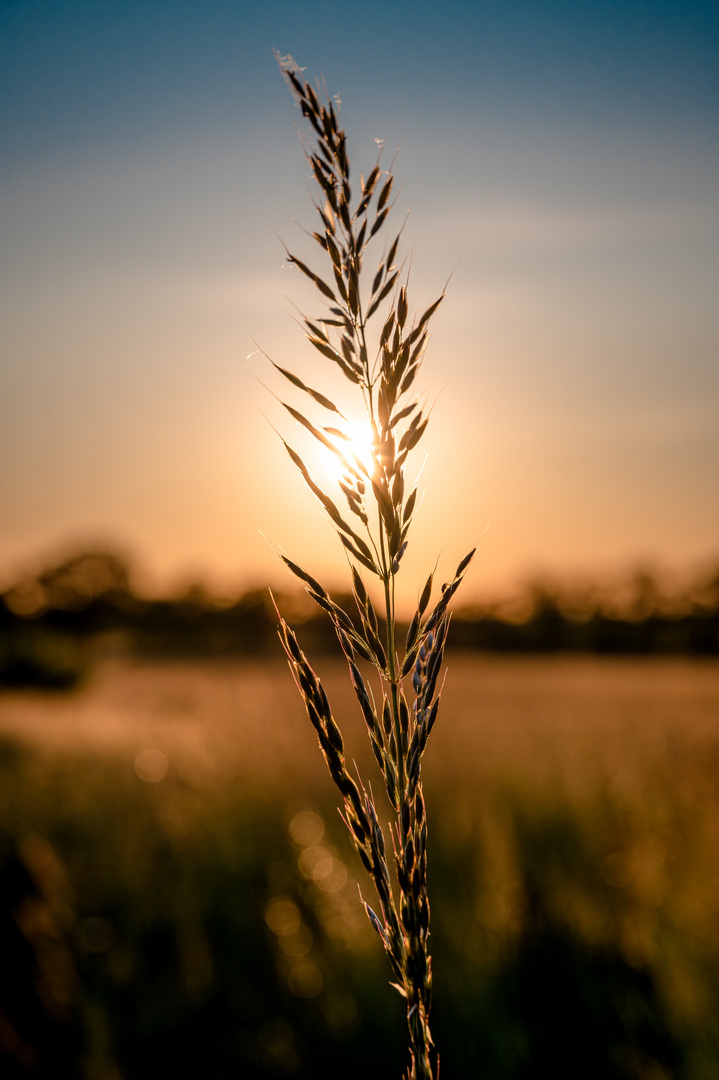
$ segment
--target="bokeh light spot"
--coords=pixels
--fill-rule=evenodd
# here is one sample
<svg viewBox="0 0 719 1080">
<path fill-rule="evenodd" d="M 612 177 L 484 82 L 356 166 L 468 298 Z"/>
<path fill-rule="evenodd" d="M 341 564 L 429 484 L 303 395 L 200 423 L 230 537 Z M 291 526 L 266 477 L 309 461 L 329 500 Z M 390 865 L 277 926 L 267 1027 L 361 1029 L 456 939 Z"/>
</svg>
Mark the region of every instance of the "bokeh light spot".
<svg viewBox="0 0 719 1080">
<path fill-rule="evenodd" d="M 319 843 L 325 832 L 325 826 L 321 817 L 313 811 L 306 810 L 295 813 L 289 825 L 290 834 L 295 841 L 305 847 Z"/>
<path fill-rule="evenodd" d="M 167 776 L 169 768 L 169 762 L 166 754 L 158 749 L 147 748 L 136 754 L 134 765 L 138 777 L 144 781 L 151 783 L 157 783 L 163 780 Z"/>
<path fill-rule="evenodd" d="M 299 958 L 305 957 L 311 949 L 313 944 L 313 936 L 311 930 L 305 925 L 301 923 L 293 933 L 278 936 L 278 942 L 283 952 L 288 956 Z"/>
<path fill-rule="evenodd" d="M 269 928 L 278 936 L 296 934 L 301 923 L 301 916 L 298 908 L 291 900 L 285 897 L 275 897 L 267 906 L 265 913 L 265 920 Z"/>
<path fill-rule="evenodd" d="M 318 863 L 313 874 L 313 878 L 315 882 L 322 891 L 330 893 L 339 891 L 345 884 L 347 880 L 347 872 L 343 863 L 339 859 L 332 858 Z"/>
<path fill-rule="evenodd" d="M 307 998 L 315 997 L 321 992 L 323 983 L 322 974 L 316 966 L 309 962 L 303 962 L 294 966 L 289 973 L 288 984 L 291 991 L 298 997 Z"/>
<path fill-rule="evenodd" d="M 298 861 L 299 868 L 304 877 L 308 879 L 314 878 L 315 869 L 319 863 L 331 858 L 331 854 L 328 849 L 318 844 L 314 844 L 305 848 L 300 855 Z"/>
</svg>

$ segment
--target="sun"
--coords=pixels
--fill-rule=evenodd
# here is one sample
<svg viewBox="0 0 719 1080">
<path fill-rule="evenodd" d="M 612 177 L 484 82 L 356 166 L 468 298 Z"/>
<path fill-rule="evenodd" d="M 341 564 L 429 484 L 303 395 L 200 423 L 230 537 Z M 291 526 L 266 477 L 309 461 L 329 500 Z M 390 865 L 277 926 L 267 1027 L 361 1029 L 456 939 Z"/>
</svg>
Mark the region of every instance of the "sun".
<svg viewBox="0 0 719 1080">
<path fill-rule="evenodd" d="M 348 463 L 356 469 L 359 463 L 360 472 L 363 468 L 370 477 L 374 471 L 373 436 L 371 428 L 368 422 L 348 420 L 341 427 L 342 436 L 333 435 L 332 440 Z M 327 453 L 327 469 L 335 481 L 339 481 L 345 476 L 346 470 L 341 458 L 331 453 Z"/>
</svg>

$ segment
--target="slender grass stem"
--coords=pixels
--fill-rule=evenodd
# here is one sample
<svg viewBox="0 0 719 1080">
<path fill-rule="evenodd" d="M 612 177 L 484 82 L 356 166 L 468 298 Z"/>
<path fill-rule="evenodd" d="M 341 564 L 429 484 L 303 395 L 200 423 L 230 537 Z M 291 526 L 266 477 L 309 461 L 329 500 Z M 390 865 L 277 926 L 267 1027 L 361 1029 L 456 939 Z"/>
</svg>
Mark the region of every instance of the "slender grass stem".
<svg viewBox="0 0 719 1080">
<path fill-rule="evenodd" d="M 354 847 L 377 892 L 380 916 L 363 900 L 366 912 L 385 949 L 399 990 L 406 1000 L 410 1053 L 409 1080 L 436 1080 L 429 1021 L 432 989 L 426 866 L 427 824 L 420 765 L 440 705 L 436 689 L 446 636 L 448 603 L 459 585 L 474 552 L 462 560 L 452 580 L 446 583 L 429 617 L 424 617 L 431 596 L 432 574 L 425 586 L 409 630 L 403 658 L 398 653 L 395 584 L 416 505 L 416 489 L 405 496 L 406 459 L 423 436 L 428 422 L 417 402 L 408 398 L 423 359 L 428 323 L 443 297 L 408 323 L 407 289 L 394 265 L 402 229 L 383 256 L 371 284 L 366 312 L 361 297 L 362 260 L 367 247 L 387 224 L 393 178 L 376 164 L 361 185 L 360 197 L 353 211 L 346 138 L 332 101 L 322 101 L 291 58 L 277 58 L 290 88 L 314 134 L 315 144 L 306 153 L 321 195 L 316 207 L 323 231 L 312 234 L 330 262 L 322 275 L 288 252 L 288 258 L 316 287 L 330 314 L 304 320 L 310 343 L 361 393 L 373 434 L 372 469 L 355 469 L 326 435 L 333 432 L 288 405 L 291 415 L 330 452 L 335 454 L 347 473 L 341 486 L 348 508 L 340 512 L 334 497 L 319 487 L 298 452 L 284 444 L 312 493 L 320 500 L 349 557 L 359 622 L 342 609 L 311 574 L 286 557 L 286 565 L 333 621 L 395 819 L 392 841 L 394 876 L 390 872 L 385 841 L 371 789 L 351 777 L 346 766 L 343 739 L 326 694 L 290 627 L 280 615 L 279 633 L 291 669 L 330 772 L 343 800 L 343 815 Z M 274 365 L 293 387 L 311 397 L 313 405 L 342 417 L 334 403 L 291 372 Z M 371 662 L 379 673 L 382 709 L 376 709 L 356 661 L 357 655 Z M 362 571 L 381 584 L 387 633 L 382 644 L 379 623 Z M 384 319 L 371 368 L 368 324 L 380 312 Z M 411 672 L 414 702 L 410 710 L 403 685 Z"/>
</svg>

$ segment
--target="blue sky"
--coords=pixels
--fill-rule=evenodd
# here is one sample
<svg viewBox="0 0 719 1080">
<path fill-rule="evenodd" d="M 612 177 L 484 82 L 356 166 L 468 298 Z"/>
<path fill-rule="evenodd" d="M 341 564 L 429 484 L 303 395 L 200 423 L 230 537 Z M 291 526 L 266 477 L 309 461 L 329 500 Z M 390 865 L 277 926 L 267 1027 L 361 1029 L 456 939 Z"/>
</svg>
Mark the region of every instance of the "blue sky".
<svg viewBox="0 0 719 1080">
<path fill-rule="evenodd" d="M 278 419 L 260 381 L 271 382 L 252 339 L 280 362 L 312 363 L 286 310 L 305 296 L 272 230 L 301 247 L 293 220 L 311 223 L 307 171 L 293 126 L 300 121 L 272 58 L 272 48 L 290 54 L 340 96 L 354 164 L 371 166 L 379 138 L 404 185 L 397 214 L 412 206 L 406 234 L 413 249 L 412 286 L 418 305 L 453 278 L 426 362 L 425 385 L 437 400 L 422 480 L 427 488 L 407 577 L 419 576 L 440 548 L 448 561 L 483 536 L 475 587 L 485 593 L 537 568 L 579 573 L 644 560 L 679 566 L 719 551 L 719 304 L 719 9 L 711 3 L 488 3 L 315 5 L 228 2 L 5 2 L 0 9 L 0 258 L 4 336 L 0 371 L 1 565 L 11 570 L 60 546 L 105 538 L 129 545 L 155 574 L 249 581 L 274 577 L 277 546 L 342 573 L 330 530 L 287 471 L 264 415 Z"/>
<path fill-rule="evenodd" d="M 134 144 L 147 138 L 171 140 L 214 129 L 247 131 L 248 125 L 263 125 L 280 104 L 281 92 L 267 62 L 270 48 L 292 53 L 312 70 L 321 71 L 357 110 L 380 107 L 400 123 L 422 116 L 427 123 L 475 124 L 478 119 L 617 129 L 648 125 L 654 135 L 675 127 L 699 135 L 716 124 L 719 94 L 716 59 L 719 19 L 716 4 L 609 2 L 462 2 L 364 3 L 360 14 L 333 3 L 252 5 L 234 0 L 155 0 L 140 2 L 6 0 L 2 8 L 2 131 L 5 159 L 32 160 Z"/>
</svg>

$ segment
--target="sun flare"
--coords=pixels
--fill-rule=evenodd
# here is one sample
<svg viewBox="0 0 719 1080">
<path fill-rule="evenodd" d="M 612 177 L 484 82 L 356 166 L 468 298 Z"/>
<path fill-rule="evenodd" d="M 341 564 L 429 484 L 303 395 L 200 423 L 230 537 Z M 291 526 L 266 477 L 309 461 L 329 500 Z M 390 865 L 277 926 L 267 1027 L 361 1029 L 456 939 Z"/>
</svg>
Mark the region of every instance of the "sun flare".
<svg viewBox="0 0 719 1080">
<path fill-rule="evenodd" d="M 341 428 L 342 436 L 333 436 L 333 441 L 336 445 L 340 453 L 350 465 L 356 468 L 358 464 L 371 476 L 373 469 L 373 435 L 370 425 L 366 422 L 350 420 L 344 423 Z M 341 480 L 346 472 L 342 459 L 334 454 L 327 453 L 327 469 L 335 481 Z"/>
</svg>

